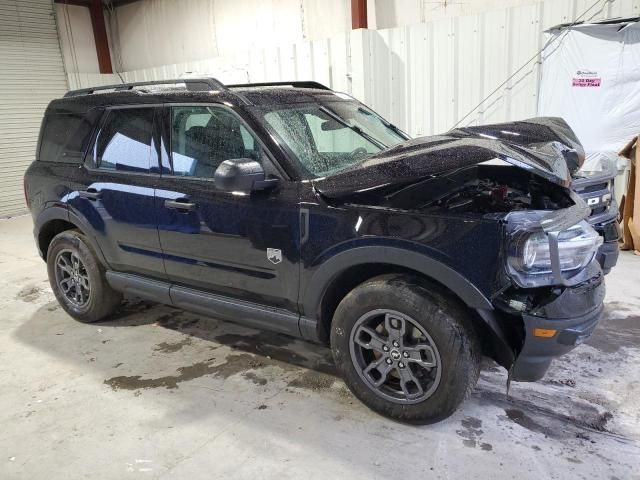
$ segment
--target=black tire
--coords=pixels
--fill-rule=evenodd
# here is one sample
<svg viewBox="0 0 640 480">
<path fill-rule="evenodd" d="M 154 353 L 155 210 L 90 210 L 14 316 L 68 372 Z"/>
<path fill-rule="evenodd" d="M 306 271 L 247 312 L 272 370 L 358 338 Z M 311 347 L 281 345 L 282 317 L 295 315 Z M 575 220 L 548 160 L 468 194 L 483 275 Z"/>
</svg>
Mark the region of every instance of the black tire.
<svg viewBox="0 0 640 480">
<path fill-rule="evenodd" d="M 410 424 L 428 424 L 437 422 L 450 416 L 471 392 L 476 384 L 480 371 L 481 348 L 468 311 L 452 296 L 411 276 L 403 274 L 389 274 L 368 280 L 351 291 L 339 304 L 334 315 L 331 330 L 331 346 L 335 362 L 350 390 L 367 406 L 381 415 Z M 405 338 L 397 343 L 391 344 L 391 338 Z M 374 384 L 385 380 L 379 387 Z"/>
<path fill-rule="evenodd" d="M 110 287 L 106 280 L 105 270 L 89 246 L 85 236 L 77 230 L 69 230 L 56 235 L 50 243 L 47 254 L 47 267 L 50 284 L 59 303 L 67 313 L 80 322 L 89 323 L 97 322 L 104 319 L 113 313 L 122 302 L 122 295 Z M 83 288 L 79 288 L 80 293 L 75 289 L 82 283 Z M 69 269 L 75 271 L 70 274 Z M 72 267 L 78 265 L 77 269 Z"/>
</svg>

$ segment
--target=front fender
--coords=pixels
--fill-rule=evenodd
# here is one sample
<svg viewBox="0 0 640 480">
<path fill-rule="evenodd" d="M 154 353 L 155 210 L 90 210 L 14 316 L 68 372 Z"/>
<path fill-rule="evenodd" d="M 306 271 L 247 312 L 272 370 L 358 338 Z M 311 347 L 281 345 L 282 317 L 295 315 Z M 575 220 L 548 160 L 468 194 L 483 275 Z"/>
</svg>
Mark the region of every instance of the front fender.
<svg viewBox="0 0 640 480">
<path fill-rule="evenodd" d="M 493 310 L 492 304 L 478 288 L 466 278 L 451 268 L 439 261 L 417 252 L 390 246 L 369 245 L 367 246 L 357 246 L 340 252 L 323 261 L 313 274 L 302 297 L 304 311 L 306 316 L 317 316 L 325 292 L 332 281 L 349 268 L 360 265 L 375 263 L 381 263 L 406 268 L 417 272 L 442 284 L 461 299 L 469 307 L 473 309 Z"/>
</svg>

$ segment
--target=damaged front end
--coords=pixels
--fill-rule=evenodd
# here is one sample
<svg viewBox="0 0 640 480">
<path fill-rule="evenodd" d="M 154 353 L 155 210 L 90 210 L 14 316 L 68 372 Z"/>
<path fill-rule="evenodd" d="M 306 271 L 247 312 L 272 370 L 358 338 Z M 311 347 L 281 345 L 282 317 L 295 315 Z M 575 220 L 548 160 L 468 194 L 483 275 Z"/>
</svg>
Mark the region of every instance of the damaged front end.
<svg viewBox="0 0 640 480">
<path fill-rule="evenodd" d="M 449 266 L 464 274 L 488 299 L 493 308 L 476 310 L 491 332 L 484 336 L 485 352 L 510 371 L 510 380 L 535 381 L 544 375 L 554 357 L 568 352 L 592 333 L 602 313 L 605 290 L 603 272 L 595 257 L 603 239 L 586 220 L 592 211 L 580 196 L 571 190 L 571 175 L 580 168 L 585 153 L 570 129 L 561 119 L 543 119 L 456 130 L 443 136 L 411 140 L 374 155 L 358 167 L 314 182 L 315 188 L 329 203 L 375 207 L 378 211 L 401 212 L 435 222 L 459 226 L 439 230 L 450 232 L 475 232 L 477 240 L 460 235 L 456 240 L 424 235 L 419 240 Z M 489 269 L 478 256 L 495 259 Z M 481 235 L 486 228 L 494 230 L 495 235 Z M 467 246 L 456 250 L 454 242 Z"/>
<path fill-rule="evenodd" d="M 605 290 L 603 272 L 595 257 L 603 239 L 586 220 L 591 210 L 580 196 L 568 189 L 527 171 L 499 161 L 490 161 L 443 174 L 387 193 L 382 204 L 390 207 L 418 211 L 423 214 L 453 218 L 465 218 L 467 222 L 493 223 L 501 232 L 502 244 L 497 247 L 502 251 L 495 257 L 501 259 L 494 272 L 484 272 L 494 280 L 489 297 L 494 309 L 477 311 L 493 333 L 486 337 L 486 352 L 510 371 L 510 379 L 517 381 L 536 381 L 544 375 L 554 357 L 568 352 L 591 334 L 602 313 Z"/>
<path fill-rule="evenodd" d="M 603 239 L 585 219 L 590 212 L 586 204 L 576 193 L 569 192 L 574 206 L 553 211 L 534 211 L 511 212 L 503 218 L 506 250 L 505 266 L 506 274 L 513 284 L 493 298 L 494 317 L 506 332 L 515 321 L 520 327 L 518 333 L 511 332 L 509 346 L 514 349 L 514 359 L 510 369 L 510 378 L 517 381 L 534 381 L 540 379 L 546 372 L 553 358 L 566 353 L 586 339 L 593 331 L 602 314 L 605 291 L 604 278 L 600 265 L 595 258 Z"/>
</svg>

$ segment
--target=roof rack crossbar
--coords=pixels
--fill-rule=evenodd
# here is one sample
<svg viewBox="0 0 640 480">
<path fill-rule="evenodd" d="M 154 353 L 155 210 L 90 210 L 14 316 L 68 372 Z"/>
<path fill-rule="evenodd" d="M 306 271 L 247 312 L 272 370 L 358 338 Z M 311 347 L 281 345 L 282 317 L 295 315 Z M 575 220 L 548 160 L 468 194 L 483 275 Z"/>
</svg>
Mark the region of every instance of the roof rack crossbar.
<svg viewBox="0 0 640 480">
<path fill-rule="evenodd" d="M 158 85 L 185 84 L 187 90 L 192 91 L 200 91 L 223 90 L 227 89 L 223 83 L 214 78 L 187 78 L 183 79 L 175 79 L 137 82 L 109 85 L 72 90 L 66 93 L 64 97 L 69 97 L 92 94 L 97 91 L 106 90 L 111 90 L 120 91 L 131 90 L 136 87 Z"/>
<path fill-rule="evenodd" d="M 289 86 L 297 88 L 307 88 L 327 90 L 331 90 L 330 88 L 318 82 L 314 81 L 282 81 L 278 82 L 261 82 L 257 83 L 237 84 L 227 85 L 226 88 L 258 87 L 279 86 Z"/>
</svg>

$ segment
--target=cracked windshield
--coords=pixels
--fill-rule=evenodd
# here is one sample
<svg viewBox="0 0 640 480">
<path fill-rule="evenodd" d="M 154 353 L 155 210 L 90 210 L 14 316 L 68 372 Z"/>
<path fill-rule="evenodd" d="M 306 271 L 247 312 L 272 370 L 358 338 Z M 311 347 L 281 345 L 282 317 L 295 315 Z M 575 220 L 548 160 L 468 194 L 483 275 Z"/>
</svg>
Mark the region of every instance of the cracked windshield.
<svg viewBox="0 0 640 480">
<path fill-rule="evenodd" d="M 332 102 L 324 104 L 308 104 L 272 111 L 263 115 L 266 121 L 288 147 L 309 179 L 331 175 L 354 166 L 382 150 L 406 140 L 407 136 L 397 128 L 372 111 L 355 102 Z"/>
</svg>

